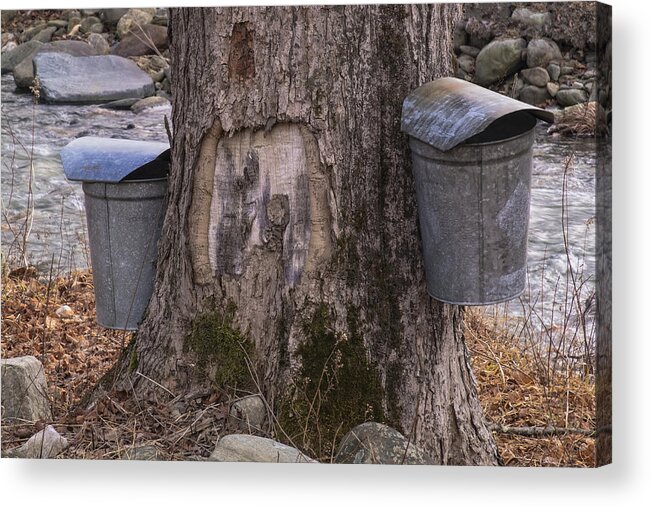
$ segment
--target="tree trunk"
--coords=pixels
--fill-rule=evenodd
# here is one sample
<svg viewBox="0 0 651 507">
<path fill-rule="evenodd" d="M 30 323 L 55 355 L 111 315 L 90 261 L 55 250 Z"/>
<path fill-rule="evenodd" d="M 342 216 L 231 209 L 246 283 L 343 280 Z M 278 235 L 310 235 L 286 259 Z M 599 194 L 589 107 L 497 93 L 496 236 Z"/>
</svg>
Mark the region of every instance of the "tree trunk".
<svg viewBox="0 0 651 507">
<path fill-rule="evenodd" d="M 323 458 L 350 428 L 368 419 L 386 422 L 404 432 L 441 464 L 497 464 L 499 460 L 494 440 L 485 426 L 462 333 L 463 308 L 434 302 L 426 293 L 418 227 L 414 185 L 406 136 L 399 131 L 403 97 L 422 83 L 452 73 L 451 35 L 453 23 L 461 15 L 458 5 L 393 5 L 172 9 L 170 15 L 174 126 L 169 195 L 155 291 L 132 351 L 139 372 L 177 394 L 200 385 L 262 392 L 276 416 L 273 432 Z M 138 390 L 158 389 L 155 384 L 125 368 L 117 378 Z"/>
</svg>

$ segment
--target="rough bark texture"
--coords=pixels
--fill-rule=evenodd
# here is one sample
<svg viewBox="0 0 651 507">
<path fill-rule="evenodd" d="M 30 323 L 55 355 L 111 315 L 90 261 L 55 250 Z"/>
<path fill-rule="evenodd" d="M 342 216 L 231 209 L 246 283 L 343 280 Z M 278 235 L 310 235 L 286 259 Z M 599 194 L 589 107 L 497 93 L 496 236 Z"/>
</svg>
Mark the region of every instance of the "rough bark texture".
<svg viewBox="0 0 651 507">
<path fill-rule="evenodd" d="M 255 367 L 264 397 L 279 412 L 292 387 L 298 386 L 314 349 L 332 337 L 352 351 L 359 345 L 363 352 L 356 364 L 367 383 L 350 381 L 357 400 L 369 402 L 367 411 L 391 423 L 442 464 L 497 464 L 499 460 L 493 438 L 485 426 L 462 334 L 462 308 L 433 302 L 425 290 L 409 145 L 399 127 L 402 99 L 420 84 L 452 72 L 451 31 L 460 14 L 458 5 L 425 5 L 172 9 L 170 15 L 174 124 L 169 198 L 155 292 L 135 343 L 138 371 L 177 393 L 207 381 L 196 369 L 197 358 L 185 340 L 198 316 L 215 309 L 233 314 L 232 327 L 252 342 Z M 121 379 L 138 389 L 157 388 L 141 376 L 132 376 L 125 370 Z M 344 421 L 339 436 L 363 420 Z"/>
</svg>

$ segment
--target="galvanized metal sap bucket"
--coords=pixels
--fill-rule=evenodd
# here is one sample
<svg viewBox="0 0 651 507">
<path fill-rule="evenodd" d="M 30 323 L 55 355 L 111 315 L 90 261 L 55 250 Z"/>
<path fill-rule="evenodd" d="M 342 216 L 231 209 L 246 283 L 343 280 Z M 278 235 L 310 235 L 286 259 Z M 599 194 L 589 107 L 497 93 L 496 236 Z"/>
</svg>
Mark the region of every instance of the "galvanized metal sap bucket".
<svg viewBox="0 0 651 507">
<path fill-rule="evenodd" d="M 403 105 L 402 130 L 409 133 L 428 293 L 435 299 L 451 304 L 480 305 L 499 303 L 519 296 L 525 287 L 532 153 L 535 125 L 538 118 L 552 123 L 553 113 L 539 109 L 459 79 L 442 78 L 419 87 L 407 97 Z"/>
<path fill-rule="evenodd" d="M 157 244 L 160 237 L 164 215 L 164 200 L 167 190 L 167 176 L 169 165 L 169 146 L 164 143 L 135 141 L 106 138 L 83 137 L 70 143 L 60 152 L 67 179 L 83 182 L 91 259 L 95 291 L 97 320 L 102 327 L 135 331 L 143 315 L 153 291 L 157 253 Z"/>
</svg>

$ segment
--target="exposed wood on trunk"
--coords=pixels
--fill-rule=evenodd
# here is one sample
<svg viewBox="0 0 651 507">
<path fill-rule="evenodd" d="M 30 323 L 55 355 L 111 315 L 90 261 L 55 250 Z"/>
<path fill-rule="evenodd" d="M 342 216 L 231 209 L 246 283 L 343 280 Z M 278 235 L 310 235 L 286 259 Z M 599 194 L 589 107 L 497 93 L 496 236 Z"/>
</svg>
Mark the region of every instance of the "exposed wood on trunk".
<svg viewBox="0 0 651 507">
<path fill-rule="evenodd" d="M 301 366 L 301 353 L 316 315 L 327 314 L 328 328 L 338 336 L 360 337 L 366 359 L 382 389 L 381 410 L 386 420 L 407 434 L 413 429 L 413 440 L 441 464 L 497 464 L 497 449 L 483 419 L 461 329 L 462 308 L 433 302 L 425 290 L 410 154 L 405 136 L 399 130 L 402 98 L 425 81 L 452 73 L 451 26 L 461 13 L 457 5 L 438 4 L 185 9 L 170 10 L 175 129 L 169 199 L 155 293 L 137 339 L 138 370 L 177 393 L 203 382 L 196 374 L 192 352 L 183 348 L 194 318 L 213 304 L 234 309 L 234 326 L 253 343 L 262 392 L 275 411 Z M 149 388 L 138 377 L 123 378 L 125 384 L 140 390 Z M 360 421 L 345 421 L 342 432 Z"/>
</svg>

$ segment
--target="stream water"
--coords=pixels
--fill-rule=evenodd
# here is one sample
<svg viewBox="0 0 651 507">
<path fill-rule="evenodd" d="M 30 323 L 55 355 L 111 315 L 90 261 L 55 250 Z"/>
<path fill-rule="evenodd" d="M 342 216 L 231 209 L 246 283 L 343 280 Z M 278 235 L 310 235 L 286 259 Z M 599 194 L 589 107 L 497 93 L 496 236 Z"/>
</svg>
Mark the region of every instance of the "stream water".
<svg viewBox="0 0 651 507">
<path fill-rule="evenodd" d="M 96 105 L 70 106 L 34 104 L 31 95 L 15 93 L 12 75 L 4 75 L 2 79 L 2 130 L 1 141 L 2 169 L 1 173 L 2 195 L 2 252 L 5 258 L 19 258 L 24 246 L 26 259 L 42 271 L 59 273 L 88 266 L 89 258 L 86 245 L 86 226 L 81 185 L 67 181 L 63 173 L 58 151 L 72 140 L 85 135 L 130 139 L 167 141 L 163 117 L 172 115 L 169 108 L 158 109 L 136 115 L 130 111 L 116 111 L 102 108 Z M 594 254 L 595 176 L 595 144 L 593 139 L 566 139 L 549 136 L 546 132 L 546 126 L 539 124 L 536 130 L 532 186 L 528 253 L 529 285 L 522 298 L 507 305 L 510 314 L 527 315 L 529 303 L 539 317 L 557 306 L 559 314 L 567 300 L 568 288 L 575 287 L 568 275 L 568 261 L 572 266 L 576 285 L 585 282 L 581 290 L 582 306 L 589 306 L 595 268 Z M 567 241 L 564 242 L 562 192 L 565 169 L 570 157 L 567 173 L 567 187 L 565 212 L 567 216 Z M 23 245 L 21 231 L 31 224 L 27 243 Z M 29 220 L 28 210 L 33 203 L 33 220 Z"/>
</svg>

